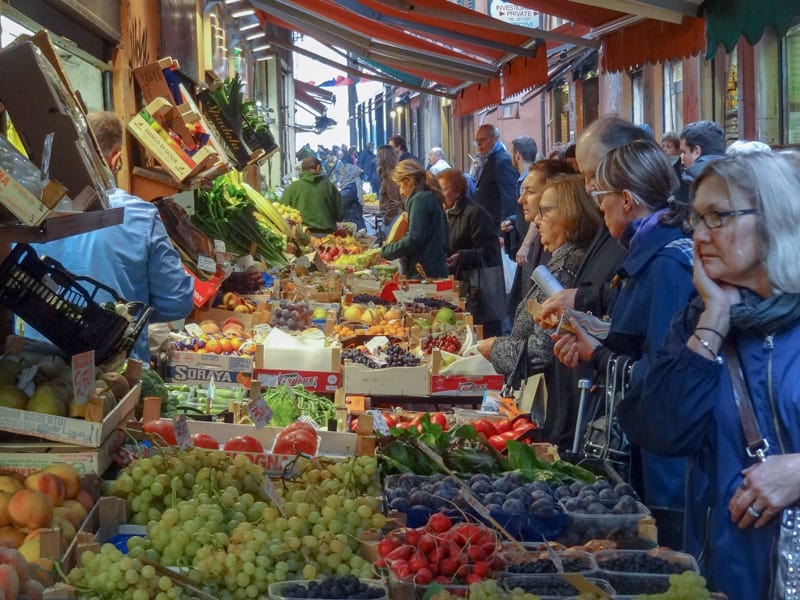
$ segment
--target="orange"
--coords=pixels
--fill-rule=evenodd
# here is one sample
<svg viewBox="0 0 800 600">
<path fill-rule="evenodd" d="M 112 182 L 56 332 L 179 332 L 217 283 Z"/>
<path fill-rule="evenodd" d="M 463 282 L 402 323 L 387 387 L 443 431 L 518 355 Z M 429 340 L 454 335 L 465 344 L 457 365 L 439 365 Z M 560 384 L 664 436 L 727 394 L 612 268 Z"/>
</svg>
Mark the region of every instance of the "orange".
<svg viewBox="0 0 800 600">
<path fill-rule="evenodd" d="M 209 339 L 206 343 L 205 348 L 206 352 L 215 354 L 219 354 L 222 350 L 222 346 L 219 339 Z"/>
<path fill-rule="evenodd" d="M 241 338 L 237 337 L 233 337 L 229 339 L 232 351 L 238 351 L 244 341 Z"/>
<path fill-rule="evenodd" d="M 233 350 L 233 346 L 230 338 L 224 338 L 220 340 L 221 351 L 226 352 L 230 352 Z"/>
</svg>

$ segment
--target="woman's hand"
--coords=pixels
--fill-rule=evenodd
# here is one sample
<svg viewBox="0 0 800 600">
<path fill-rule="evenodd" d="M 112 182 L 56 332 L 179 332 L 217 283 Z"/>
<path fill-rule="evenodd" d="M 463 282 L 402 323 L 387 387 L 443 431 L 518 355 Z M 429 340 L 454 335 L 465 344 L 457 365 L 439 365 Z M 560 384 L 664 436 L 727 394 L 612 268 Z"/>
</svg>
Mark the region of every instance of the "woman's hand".
<svg viewBox="0 0 800 600">
<path fill-rule="evenodd" d="M 528 260 L 528 255 L 530 251 L 530 244 L 523 243 L 518 250 L 515 257 L 516 264 L 520 266 L 527 264 Z"/>
<path fill-rule="evenodd" d="M 759 528 L 770 522 L 784 508 L 800 498 L 800 454 L 785 454 L 783 455 L 770 455 L 766 461 L 750 466 L 742 472 L 742 482 L 729 502 L 731 519 L 741 529 L 751 526 Z"/>
<path fill-rule="evenodd" d="M 477 345 L 477 350 L 482 356 L 488 360 L 491 360 L 491 351 L 494 343 L 497 337 L 491 337 L 486 339 L 480 340 Z"/>
<path fill-rule="evenodd" d="M 500 225 L 500 229 L 503 233 L 507 233 L 513 231 L 514 227 L 513 223 L 509 220 L 503 220 Z"/>
<path fill-rule="evenodd" d="M 541 308 L 535 320 L 542 327 L 551 327 L 555 316 L 555 323 L 567 309 L 573 307 L 577 289 L 573 288 L 562 290 L 552 295 L 541 304 Z"/>
<path fill-rule="evenodd" d="M 568 367 L 573 368 L 577 367 L 579 362 L 587 362 L 591 357 L 595 348 L 601 344 L 601 342 L 587 333 L 583 329 L 576 320 L 569 318 L 569 322 L 575 333 L 566 333 L 565 335 L 559 336 L 554 346 L 554 353 L 562 364 Z"/>
<path fill-rule="evenodd" d="M 460 257 L 458 251 L 450 256 L 446 259 L 446 263 L 448 268 L 451 269 L 458 265 Z"/>
<path fill-rule="evenodd" d="M 729 314 L 730 306 L 741 301 L 741 296 L 739 291 L 736 287 L 723 283 L 719 283 L 711 279 L 705 272 L 700 255 L 697 242 L 694 243 L 693 264 L 693 282 L 703 301 L 706 310 L 718 311 L 722 314 Z"/>
</svg>

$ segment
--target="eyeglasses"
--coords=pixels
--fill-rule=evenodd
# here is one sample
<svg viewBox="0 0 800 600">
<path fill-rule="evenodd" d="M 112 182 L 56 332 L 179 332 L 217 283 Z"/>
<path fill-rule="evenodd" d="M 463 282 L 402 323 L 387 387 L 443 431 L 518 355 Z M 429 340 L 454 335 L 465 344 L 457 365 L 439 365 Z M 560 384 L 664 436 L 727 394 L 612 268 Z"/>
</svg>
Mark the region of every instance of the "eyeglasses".
<svg viewBox="0 0 800 600">
<path fill-rule="evenodd" d="M 592 190 L 591 194 L 597 206 L 600 206 L 603 200 L 603 196 L 608 194 L 621 193 L 616 190 Z"/>
<path fill-rule="evenodd" d="M 537 209 L 538 214 L 542 218 L 544 218 L 545 214 L 551 210 L 556 209 L 559 207 L 556 205 L 542 206 L 540 205 Z"/>
<path fill-rule="evenodd" d="M 724 219 L 728 217 L 734 217 L 756 213 L 756 209 L 740 209 L 728 211 L 709 211 L 708 213 L 702 214 L 695 211 L 691 211 L 687 219 L 689 226 L 695 230 L 701 221 L 709 229 L 717 229 L 722 227 L 725 223 Z"/>
</svg>

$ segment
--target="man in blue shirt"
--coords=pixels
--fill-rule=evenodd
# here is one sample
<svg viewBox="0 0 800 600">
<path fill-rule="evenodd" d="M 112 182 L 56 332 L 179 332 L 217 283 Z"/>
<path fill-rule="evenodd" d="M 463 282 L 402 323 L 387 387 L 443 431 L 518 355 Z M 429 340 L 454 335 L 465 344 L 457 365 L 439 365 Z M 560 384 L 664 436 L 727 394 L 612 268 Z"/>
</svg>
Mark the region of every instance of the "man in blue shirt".
<svg viewBox="0 0 800 600">
<path fill-rule="evenodd" d="M 111 208 L 124 207 L 124 220 L 121 224 L 43 244 L 33 245 L 38 254 L 50 256 L 75 275 L 91 277 L 113 289 L 123 298 L 130 301 L 140 301 L 154 308 L 150 322 L 165 322 L 185 318 L 192 309 L 194 288 L 192 277 L 184 270 L 179 256 L 169 238 L 164 225 L 155 206 L 118 188 L 109 191 L 108 201 Z M 88 114 L 87 120 L 98 141 L 108 166 L 116 173 L 121 164 L 123 125 L 114 112 L 98 112 Z M 144 328 L 130 355 L 149 365 L 150 356 L 147 328 Z M 27 326 L 25 336 L 42 339 L 42 335 Z M 101 290 L 96 297 L 98 303 L 112 299 Z"/>
</svg>

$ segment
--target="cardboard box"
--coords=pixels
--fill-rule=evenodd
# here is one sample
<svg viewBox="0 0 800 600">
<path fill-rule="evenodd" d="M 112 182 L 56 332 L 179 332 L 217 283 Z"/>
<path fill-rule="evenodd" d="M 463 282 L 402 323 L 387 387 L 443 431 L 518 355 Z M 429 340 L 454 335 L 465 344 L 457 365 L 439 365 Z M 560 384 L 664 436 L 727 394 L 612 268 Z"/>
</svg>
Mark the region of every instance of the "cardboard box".
<svg viewBox="0 0 800 600">
<path fill-rule="evenodd" d="M 279 385 L 290 385 L 303 384 L 307 389 L 316 393 L 335 393 L 342 385 L 341 360 L 341 347 L 317 348 L 283 348 L 270 350 L 260 343 L 257 348 L 254 375 L 260 382 L 268 387 Z"/>
<path fill-rule="evenodd" d="M 41 168 L 45 138 L 50 132 L 54 133 L 49 176 L 64 186 L 73 200 L 87 191 L 94 197 L 100 197 L 114 181 L 88 130 L 82 109 L 75 101 L 75 95 L 64 77 L 59 76 L 60 66 L 49 61 L 46 56 L 57 57 L 46 34 L 40 32 L 32 41 L 18 42 L 0 50 L 0 77 L 7 82 L 15 82 L 15 85 L 4 85 L 0 91 L 0 99 L 14 123 L 31 161 Z M 91 208 L 100 208 L 99 202 Z"/>
<path fill-rule="evenodd" d="M 346 362 L 344 366 L 344 388 L 346 394 L 361 394 L 377 396 L 393 396 L 426 397 L 430 395 L 430 374 L 428 365 L 424 364 L 416 367 L 393 367 L 381 369 L 371 369 L 359 364 Z"/>
<path fill-rule="evenodd" d="M 207 384 L 213 376 L 217 385 L 227 386 L 244 385 L 245 377 L 249 386 L 249 379 L 253 371 L 253 358 L 248 356 L 239 356 L 207 354 L 184 351 L 174 351 L 170 354 L 167 372 L 166 381 L 173 383 L 192 384 L 202 383 Z"/>
<path fill-rule="evenodd" d="M 156 159 L 169 174 L 179 182 L 183 181 L 207 168 L 219 159 L 218 155 L 211 145 L 203 146 L 191 156 L 170 136 L 166 123 L 170 121 L 182 124 L 182 120 L 176 108 L 164 98 L 158 98 L 150 103 L 128 122 L 127 129 Z"/>
<path fill-rule="evenodd" d="M 505 376 L 498 374 L 470 375 L 443 375 L 439 373 L 441 366 L 441 352 L 434 350 L 431 355 L 431 396 L 482 396 L 486 390 L 501 390 L 505 381 Z"/>
<path fill-rule="evenodd" d="M 137 384 L 131 390 L 100 423 L 86 421 L 74 418 L 56 416 L 9 408 L 0 407 L 0 430 L 91 448 L 99 448 L 119 425 L 125 423 L 132 413 L 141 396 L 141 384 Z"/>
<path fill-rule="evenodd" d="M 124 432 L 115 431 L 96 449 L 90 449 L 85 447 L 68 444 L 52 443 L 47 444 L 39 443 L 12 443 L 0 444 L 0 464 L 3 468 L 28 475 L 51 464 L 60 462 L 72 465 L 80 475 L 102 475 L 112 463 L 115 452 L 121 447 L 124 437 Z M 127 420 L 131 420 L 134 416 L 131 414 Z"/>
</svg>

